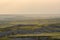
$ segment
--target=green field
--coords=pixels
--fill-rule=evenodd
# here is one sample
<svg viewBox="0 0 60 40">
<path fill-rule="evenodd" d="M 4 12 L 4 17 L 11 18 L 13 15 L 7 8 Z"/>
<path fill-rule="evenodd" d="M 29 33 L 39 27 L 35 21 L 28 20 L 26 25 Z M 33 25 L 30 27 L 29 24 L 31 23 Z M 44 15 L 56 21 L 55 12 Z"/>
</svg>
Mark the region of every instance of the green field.
<svg viewBox="0 0 60 40">
<path fill-rule="evenodd" d="M 52 26 L 56 26 L 60 27 L 60 21 L 58 20 L 46 20 L 40 19 L 42 20 L 35 20 L 31 21 L 33 20 L 21 21 L 10 21 L 6 23 L 2 24 L 0 24 L 0 32 L 5 32 L 11 30 L 11 31 L 20 30 L 26 30 L 24 31 L 29 30 L 34 31 L 34 30 L 44 27 L 42 28 Z M 14 34 L 8 35 L 10 36 L 5 35 L 4 37 L 0 38 L 0 40 L 10 40 L 10 37 L 13 37 L 11 38 L 16 37 L 23 37 L 32 36 L 32 37 L 36 36 L 40 36 L 40 37 L 44 36 L 48 36 L 55 39 L 60 39 L 60 28 L 56 28 L 58 27 L 54 28 L 49 28 L 48 30 L 48 27 L 46 31 L 51 30 L 59 30 L 59 32 L 49 32 L 51 33 L 47 32 L 46 32 L 35 34 L 31 33 L 33 34 L 27 33 L 29 34 L 15 34 L 15 31 Z M 22 26 L 18 26 L 18 25 L 22 25 Z M 31 24 L 33 25 L 30 25 Z M 23 25 L 24 25 L 25 26 L 23 26 Z"/>
</svg>

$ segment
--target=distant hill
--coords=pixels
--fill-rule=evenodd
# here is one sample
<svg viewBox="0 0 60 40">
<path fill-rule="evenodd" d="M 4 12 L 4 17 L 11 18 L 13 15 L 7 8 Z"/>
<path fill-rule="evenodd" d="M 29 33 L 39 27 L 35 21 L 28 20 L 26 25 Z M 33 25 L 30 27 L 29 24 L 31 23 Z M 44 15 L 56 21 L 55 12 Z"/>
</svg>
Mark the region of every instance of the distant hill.
<svg viewBox="0 0 60 40">
<path fill-rule="evenodd" d="M 31 20 L 42 19 L 52 19 L 50 20 L 54 19 L 57 20 L 55 19 L 60 20 L 60 17 L 43 17 L 36 15 L 37 16 L 31 15 L 32 16 L 28 15 L 30 16 L 26 15 L 13 15 L 9 14 L 11 15 L 0 15 L 0 21 L 8 21 L 19 20 Z"/>
</svg>

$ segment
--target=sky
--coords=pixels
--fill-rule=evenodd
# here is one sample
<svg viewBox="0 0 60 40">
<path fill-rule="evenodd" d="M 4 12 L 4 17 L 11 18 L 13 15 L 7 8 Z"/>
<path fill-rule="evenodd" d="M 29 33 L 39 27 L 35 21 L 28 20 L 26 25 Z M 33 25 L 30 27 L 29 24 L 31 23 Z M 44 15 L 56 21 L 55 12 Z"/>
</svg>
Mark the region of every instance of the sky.
<svg viewBox="0 0 60 40">
<path fill-rule="evenodd" d="M 32 17 L 34 14 L 34 16 L 38 16 L 51 17 L 51 16 L 54 17 L 60 17 L 60 0 L 0 0 L 0 15 L 3 14 L 16 14 L 20 15 L 18 14 L 22 15 L 23 13 L 23 15 L 28 14 L 27 16 L 29 16 L 31 13 Z"/>
</svg>

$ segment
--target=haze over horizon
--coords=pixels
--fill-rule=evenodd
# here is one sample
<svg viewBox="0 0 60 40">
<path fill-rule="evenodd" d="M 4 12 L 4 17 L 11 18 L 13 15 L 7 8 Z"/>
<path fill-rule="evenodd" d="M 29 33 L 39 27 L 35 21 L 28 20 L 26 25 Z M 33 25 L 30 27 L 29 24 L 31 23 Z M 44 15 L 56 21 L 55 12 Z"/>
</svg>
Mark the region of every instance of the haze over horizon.
<svg viewBox="0 0 60 40">
<path fill-rule="evenodd" d="M 37 18 L 41 17 L 42 18 L 56 18 L 60 17 L 60 0 L 0 0 L 0 15 L 15 15 L 15 16 L 18 15 L 24 16 L 29 18 L 30 17 Z M 8 16 L 6 16 L 6 17 L 7 17 Z"/>
</svg>

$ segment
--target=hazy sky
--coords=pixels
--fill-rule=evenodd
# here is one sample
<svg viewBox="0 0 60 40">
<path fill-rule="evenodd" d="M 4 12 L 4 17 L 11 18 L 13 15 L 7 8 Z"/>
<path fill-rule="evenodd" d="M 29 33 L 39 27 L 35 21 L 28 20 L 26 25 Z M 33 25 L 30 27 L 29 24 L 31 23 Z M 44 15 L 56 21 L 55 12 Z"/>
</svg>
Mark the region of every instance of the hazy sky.
<svg viewBox="0 0 60 40">
<path fill-rule="evenodd" d="M 42 14 L 46 16 L 50 16 L 48 15 L 52 16 L 50 15 L 54 16 L 52 15 L 56 16 L 60 16 L 60 0 L 0 0 L 0 15 L 3 14 Z"/>
</svg>

